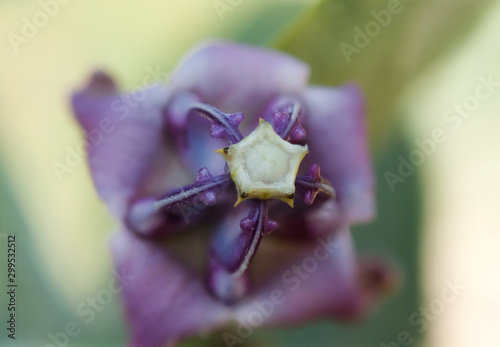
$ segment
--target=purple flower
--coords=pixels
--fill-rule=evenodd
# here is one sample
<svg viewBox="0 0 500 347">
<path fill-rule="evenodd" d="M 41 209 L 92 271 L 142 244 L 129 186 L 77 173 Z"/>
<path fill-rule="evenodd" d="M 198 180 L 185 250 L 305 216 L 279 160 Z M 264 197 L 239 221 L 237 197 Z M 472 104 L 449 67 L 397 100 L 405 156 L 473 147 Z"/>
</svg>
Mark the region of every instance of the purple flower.
<svg viewBox="0 0 500 347">
<path fill-rule="evenodd" d="M 101 72 L 95 73 L 87 87 L 74 95 L 73 105 L 77 119 L 88 134 L 105 125 L 108 130 L 101 143 L 90 151 L 88 159 L 96 190 L 122 225 L 110 240 L 116 267 L 130 278 L 122 293 L 133 346 L 160 346 L 222 326 L 231 321 L 251 327 L 295 324 L 322 318 L 349 320 L 362 318 L 384 296 L 395 287 L 397 271 L 387 262 L 376 258 L 357 259 L 348 228 L 351 224 L 368 221 L 374 216 L 374 181 L 365 128 L 363 98 L 357 87 L 350 85 L 340 88 L 307 86 L 308 66 L 292 57 L 270 50 L 221 42 L 199 46 L 185 58 L 173 73 L 167 85 L 154 85 L 121 95 L 110 77 Z M 223 334 L 228 345 L 241 343 L 244 338 L 236 329 Z"/>
</svg>

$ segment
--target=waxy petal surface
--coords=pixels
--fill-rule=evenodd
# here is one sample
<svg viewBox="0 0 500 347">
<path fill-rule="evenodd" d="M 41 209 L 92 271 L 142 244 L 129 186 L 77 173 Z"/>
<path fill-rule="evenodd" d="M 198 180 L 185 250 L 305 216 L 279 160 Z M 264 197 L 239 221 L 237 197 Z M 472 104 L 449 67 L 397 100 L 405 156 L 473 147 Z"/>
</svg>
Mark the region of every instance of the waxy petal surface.
<svg viewBox="0 0 500 347">
<path fill-rule="evenodd" d="M 129 279 L 123 287 L 121 294 L 124 301 L 126 318 L 129 324 L 131 337 L 130 346 L 138 347 L 153 346 L 162 346 L 166 344 L 175 343 L 183 338 L 211 330 L 226 323 L 230 316 L 227 306 L 216 300 L 210 295 L 201 281 L 191 273 L 179 262 L 158 242 L 147 241 L 139 238 L 126 229 L 114 234 L 111 240 L 111 246 L 116 268 L 126 273 Z"/>
<path fill-rule="evenodd" d="M 310 153 L 307 159 L 320 164 L 322 176 L 329 180 L 337 195 L 338 201 L 350 222 L 363 222 L 372 219 L 375 213 L 374 188 L 374 175 L 368 143 L 364 114 L 364 100 L 360 91 L 355 85 L 348 85 L 341 88 L 311 87 L 305 90 L 302 96 L 305 102 L 306 112 L 305 127 L 308 133 L 307 141 L 310 149 Z"/>
<path fill-rule="evenodd" d="M 288 55 L 272 50 L 227 42 L 219 41 L 199 46 L 191 51 L 174 72 L 171 77 L 170 85 L 174 91 L 191 91 L 200 96 L 203 102 L 210 104 L 226 112 L 243 112 L 248 119 L 253 119 L 255 123 L 266 105 L 273 96 L 291 93 L 298 93 L 305 87 L 309 74 L 309 67 L 302 62 Z"/>
<path fill-rule="evenodd" d="M 164 87 L 160 85 L 152 86 L 126 95 L 119 93 L 110 77 L 101 72 L 97 72 L 93 75 L 89 84 L 73 96 L 73 107 L 78 120 L 88 135 L 88 142 L 89 150 L 88 159 L 91 172 L 97 191 L 102 199 L 107 203 L 113 214 L 120 218 L 124 217 L 129 199 L 134 198 L 144 186 L 146 179 L 150 174 L 151 167 L 158 165 L 157 160 L 163 146 L 162 141 L 163 122 L 161 112 L 168 99 L 168 93 Z M 98 137 L 100 141 L 93 140 L 92 136 Z"/>
</svg>

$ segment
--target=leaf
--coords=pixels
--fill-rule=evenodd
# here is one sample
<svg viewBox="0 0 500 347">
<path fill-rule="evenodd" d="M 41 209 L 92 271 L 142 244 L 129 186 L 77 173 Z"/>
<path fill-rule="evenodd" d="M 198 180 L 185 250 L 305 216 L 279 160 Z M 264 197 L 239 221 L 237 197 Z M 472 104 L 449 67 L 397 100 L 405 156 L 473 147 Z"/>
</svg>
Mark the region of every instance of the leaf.
<svg viewBox="0 0 500 347">
<path fill-rule="evenodd" d="M 276 42 L 275 46 L 294 55 L 310 64 L 312 69 L 312 82 L 318 84 L 339 85 L 349 81 L 357 81 L 366 93 L 368 104 L 369 124 L 373 143 L 380 149 L 392 127 L 396 113 L 396 108 L 405 87 L 419 72 L 435 59 L 457 46 L 493 1 L 459 0 L 431 0 L 423 1 L 401 0 L 332 0 L 323 2 L 303 16 Z"/>
</svg>

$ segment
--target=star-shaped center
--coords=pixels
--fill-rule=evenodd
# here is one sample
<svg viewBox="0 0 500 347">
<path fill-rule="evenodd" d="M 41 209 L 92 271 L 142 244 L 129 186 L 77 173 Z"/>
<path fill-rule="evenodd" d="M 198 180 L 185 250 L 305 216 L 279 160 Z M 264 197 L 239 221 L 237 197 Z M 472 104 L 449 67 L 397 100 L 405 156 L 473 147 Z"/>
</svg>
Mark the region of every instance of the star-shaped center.
<svg viewBox="0 0 500 347">
<path fill-rule="evenodd" d="M 249 135 L 237 143 L 216 151 L 223 156 L 228 165 L 232 179 L 236 186 L 238 193 L 238 199 L 235 206 L 245 199 L 280 199 L 293 207 L 295 188 L 295 180 L 300 163 L 308 151 L 307 146 L 295 145 L 286 141 L 276 134 L 271 124 L 261 119 L 258 127 Z"/>
</svg>

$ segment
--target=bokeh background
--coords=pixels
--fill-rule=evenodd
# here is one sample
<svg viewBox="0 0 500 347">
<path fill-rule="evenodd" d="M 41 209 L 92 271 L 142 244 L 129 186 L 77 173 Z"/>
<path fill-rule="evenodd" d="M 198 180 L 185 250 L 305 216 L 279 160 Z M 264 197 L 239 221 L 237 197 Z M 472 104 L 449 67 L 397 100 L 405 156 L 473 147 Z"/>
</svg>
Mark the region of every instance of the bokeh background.
<svg viewBox="0 0 500 347">
<path fill-rule="evenodd" d="M 166 77 L 186 50 L 204 39 L 220 38 L 276 48 L 293 54 L 311 65 L 313 83 L 336 85 L 356 80 L 366 92 L 372 148 L 377 172 L 379 216 L 375 222 L 353 228 L 358 249 L 384 252 L 399 262 L 406 278 L 401 290 L 362 324 L 349 326 L 327 321 L 294 329 L 258 331 L 247 346 L 392 346 L 402 346 L 397 337 L 406 331 L 413 346 L 500 347 L 500 250 L 500 85 L 493 83 L 488 97 L 473 100 L 481 78 L 500 81 L 500 1 L 487 0 L 401 0 L 398 12 L 360 47 L 355 45 L 356 27 L 363 31 L 375 19 L 372 11 L 386 10 L 396 0 L 279 1 L 231 0 L 142 0 L 62 0 L 51 6 L 55 1 L 0 0 L 0 285 L 0 346 L 44 346 L 50 343 L 49 335 L 61 332 L 69 321 L 76 321 L 82 332 L 69 340 L 68 346 L 122 346 L 128 333 L 122 320 L 119 298 L 115 297 L 87 324 L 76 311 L 78 306 L 107 286 L 113 275 L 107 240 L 115 224 L 94 191 L 85 161 L 78 162 L 61 178 L 54 173 L 54 163 L 65 163 L 67 153 L 81 144 L 83 136 L 69 109 L 71 91 L 82 86 L 95 67 L 110 72 L 125 90 L 137 87 L 152 69 Z M 7 339 L 6 240 L 8 233 L 17 235 L 18 324 L 16 340 Z M 428 151 L 412 173 L 402 177 L 397 168 L 440 128 L 446 138 Z M 466 286 L 452 303 L 438 304 L 446 281 L 458 281 Z M 213 336 L 200 336 L 184 346 L 213 346 Z M 473 111 L 459 118 L 453 108 L 464 104 Z M 342 42 L 358 48 L 348 56 L 342 52 Z M 391 186 L 387 180 L 391 173 L 401 178 Z M 427 323 L 411 324 L 414 315 Z"/>
</svg>

